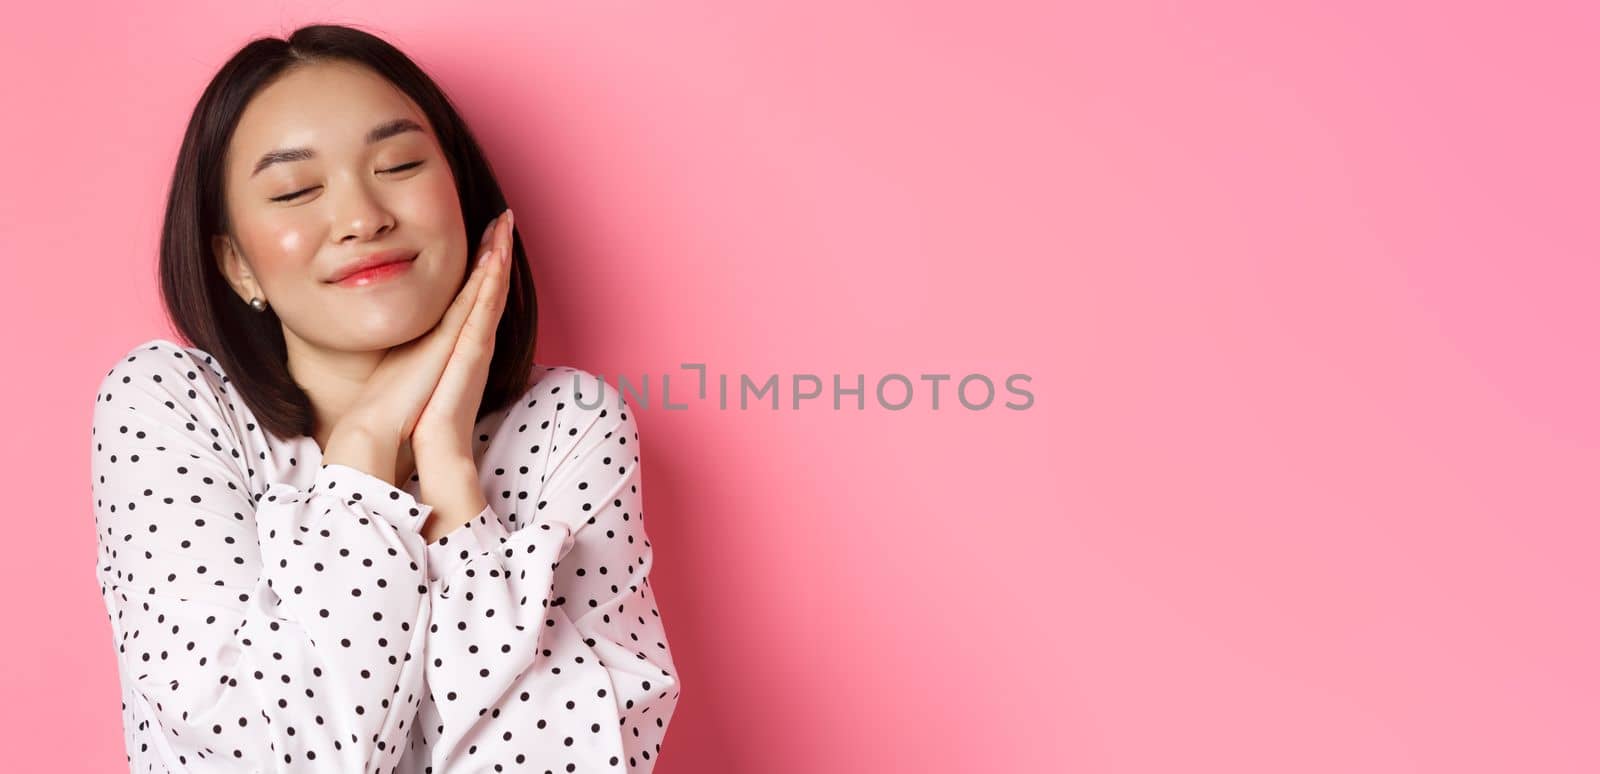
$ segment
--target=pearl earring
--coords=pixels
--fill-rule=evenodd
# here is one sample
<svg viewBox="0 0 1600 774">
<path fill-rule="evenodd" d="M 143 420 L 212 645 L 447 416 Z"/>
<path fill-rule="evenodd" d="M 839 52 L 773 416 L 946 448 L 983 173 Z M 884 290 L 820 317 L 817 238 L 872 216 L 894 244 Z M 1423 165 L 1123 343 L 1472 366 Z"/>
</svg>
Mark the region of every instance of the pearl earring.
<svg viewBox="0 0 1600 774">
<path fill-rule="evenodd" d="M 263 312 L 266 308 L 266 302 L 262 299 L 258 297 L 252 297 L 249 302 L 250 306 L 257 312 Z"/>
</svg>

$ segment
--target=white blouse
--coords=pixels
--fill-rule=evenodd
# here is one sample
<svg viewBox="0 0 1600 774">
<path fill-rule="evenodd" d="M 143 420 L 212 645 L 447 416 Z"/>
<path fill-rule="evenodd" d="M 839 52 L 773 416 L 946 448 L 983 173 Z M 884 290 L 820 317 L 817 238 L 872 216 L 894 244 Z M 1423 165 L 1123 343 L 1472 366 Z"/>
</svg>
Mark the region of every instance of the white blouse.
<svg viewBox="0 0 1600 774">
<path fill-rule="evenodd" d="M 285 441 L 264 433 L 219 366 L 205 351 L 154 338 L 132 349 L 102 379 L 93 416 L 92 463 L 98 582 L 114 636 L 128 761 L 133 772 L 650 772 L 681 691 L 649 579 L 653 550 L 644 530 L 637 426 L 621 395 L 586 370 L 536 365 L 530 390 L 511 407 L 482 417 L 475 440 L 481 488 L 489 507 L 432 545 L 419 532 L 432 507 L 419 499 L 416 475 L 398 487 L 350 466 L 321 463 L 321 449 L 309 435 Z"/>
</svg>

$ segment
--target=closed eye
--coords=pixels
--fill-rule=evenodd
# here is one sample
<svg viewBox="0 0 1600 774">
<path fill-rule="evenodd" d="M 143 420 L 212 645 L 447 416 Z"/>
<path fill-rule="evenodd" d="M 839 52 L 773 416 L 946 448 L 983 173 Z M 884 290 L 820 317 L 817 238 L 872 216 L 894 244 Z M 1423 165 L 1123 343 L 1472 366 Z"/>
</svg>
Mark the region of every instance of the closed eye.
<svg viewBox="0 0 1600 774">
<path fill-rule="evenodd" d="M 299 197 L 315 189 L 316 185 L 312 187 L 276 197 L 272 197 L 270 201 L 277 202 L 290 201 Z M 424 161 L 415 161 L 385 170 L 380 170 L 380 173 L 395 173 L 405 171 L 422 165 Z"/>
</svg>

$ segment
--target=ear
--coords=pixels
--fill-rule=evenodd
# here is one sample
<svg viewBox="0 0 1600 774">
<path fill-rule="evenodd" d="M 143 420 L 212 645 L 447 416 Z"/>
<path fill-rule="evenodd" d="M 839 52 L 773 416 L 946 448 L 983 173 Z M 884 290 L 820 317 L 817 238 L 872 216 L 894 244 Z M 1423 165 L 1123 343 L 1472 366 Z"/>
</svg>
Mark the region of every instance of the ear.
<svg viewBox="0 0 1600 774">
<path fill-rule="evenodd" d="M 248 302 L 250 298 L 261 296 L 259 285 L 255 281 L 249 266 L 235 246 L 232 240 L 225 235 L 215 235 L 212 239 L 212 251 L 218 267 L 229 284 L 242 300 Z"/>
</svg>

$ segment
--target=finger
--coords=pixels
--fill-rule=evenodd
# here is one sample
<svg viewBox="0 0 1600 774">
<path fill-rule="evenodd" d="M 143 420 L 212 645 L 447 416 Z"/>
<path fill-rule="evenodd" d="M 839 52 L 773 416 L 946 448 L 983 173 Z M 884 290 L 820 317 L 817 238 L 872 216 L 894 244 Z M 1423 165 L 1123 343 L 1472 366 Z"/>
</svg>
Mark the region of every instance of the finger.
<svg viewBox="0 0 1600 774">
<path fill-rule="evenodd" d="M 500 234 L 508 220 L 509 210 L 489 222 L 486 228 L 483 241 L 474 259 L 468 278 L 438 324 L 435 348 L 443 354 L 453 348 L 460 337 L 487 277 L 497 273 L 499 269 L 495 254 L 500 240 Z"/>
<path fill-rule="evenodd" d="M 492 252 L 496 244 L 497 227 L 505 220 L 505 212 L 494 218 L 486 225 L 476 249 L 470 254 L 471 262 L 468 268 L 468 275 L 451 307 L 447 311 L 446 318 L 449 318 L 452 312 L 458 316 L 464 313 L 461 309 L 470 306 L 472 300 L 476 295 L 476 285 L 481 279 L 483 262 L 486 257 L 492 257 Z"/>
<path fill-rule="evenodd" d="M 505 268 L 510 262 L 501 257 L 505 254 L 500 252 L 492 262 L 495 264 L 494 270 L 486 273 L 480 286 L 472 308 L 461 332 L 462 341 L 486 345 L 492 342 L 504 304 L 505 290 Z"/>
<path fill-rule="evenodd" d="M 493 291 L 496 308 L 495 320 L 491 321 L 491 326 L 498 325 L 498 313 L 504 308 L 504 301 L 509 285 L 509 279 L 511 264 L 514 258 L 514 212 L 508 208 L 505 214 L 505 220 L 500 241 L 500 252 L 497 257 L 496 274 L 498 279 L 497 288 Z"/>
<path fill-rule="evenodd" d="M 435 347 L 442 351 L 448 351 L 460 335 L 462 329 L 479 294 L 485 278 L 495 272 L 494 250 L 486 251 L 474 261 L 471 274 L 438 323 Z"/>
<path fill-rule="evenodd" d="M 492 257 L 492 249 L 478 258 L 461 290 L 448 308 L 442 322 L 448 326 L 458 326 L 470 309 L 472 303 L 477 296 L 485 275 L 491 273 L 489 263 L 484 256 Z"/>
<path fill-rule="evenodd" d="M 495 291 L 495 309 L 494 319 L 489 322 L 491 330 L 498 326 L 499 318 L 503 312 L 510 283 L 512 264 L 515 259 L 514 245 L 515 223 L 514 212 L 508 208 L 506 214 L 506 220 L 497 269 L 498 285 Z"/>
<path fill-rule="evenodd" d="M 496 248 L 503 248 L 509 244 L 513 215 L 509 207 L 502 215 L 496 223 L 496 227 L 492 234 L 492 241 L 490 246 Z"/>
<path fill-rule="evenodd" d="M 505 229 L 502 244 L 504 263 L 509 266 L 510 262 L 514 257 L 515 217 L 512 211 L 508 209 Z"/>
<path fill-rule="evenodd" d="M 480 237 L 480 241 L 478 247 L 478 253 L 493 246 L 493 238 L 496 232 L 496 227 L 506 218 L 506 212 L 501 214 L 490 220 Z"/>
<path fill-rule="evenodd" d="M 506 219 L 502 217 L 492 221 L 485 235 L 485 240 L 478 250 L 468 278 L 456 300 L 464 307 L 470 307 L 485 273 L 492 273 L 496 248 L 499 242 L 498 234 Z"/>
<path fill-rule="evenodd" d="M 508 228 L 508 210 L 492 223 L 477 263 L 474 268 L 474 274 L 468 287 L 463 288 L 461 299 L 464 305 L 470 308 L 481 292 L 483 284 L 489 276 L 499 272 L 499 252 L 505 240 L 502 235 Z"/>
</svg>

